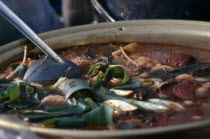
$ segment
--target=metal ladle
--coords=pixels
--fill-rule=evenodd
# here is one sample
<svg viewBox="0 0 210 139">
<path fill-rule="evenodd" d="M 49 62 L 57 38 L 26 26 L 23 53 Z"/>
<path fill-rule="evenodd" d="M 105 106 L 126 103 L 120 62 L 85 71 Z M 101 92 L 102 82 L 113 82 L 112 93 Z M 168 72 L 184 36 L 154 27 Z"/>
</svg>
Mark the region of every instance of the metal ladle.
<svg viewBox="0 0 210 139">
<path fill-rule="evenodd" d="M 80 70 L 78 66 L 72 62 L 61 58 L 42 40 L 33 32 L 31 28 L 30 28 L 12 11 L 0 0 L 0 14 L 12 24 L 30 40 L 44 52 L 48 57 L 49 58 L 43 58 L 38 60 L 31 65 L 28 69 L 24 77 L 24 80 L 35 81 L 44 81 L 55 80 L 62 76 L 65 77 L 72 77 L 76 76 L 80 74 Z"/>
</svg>

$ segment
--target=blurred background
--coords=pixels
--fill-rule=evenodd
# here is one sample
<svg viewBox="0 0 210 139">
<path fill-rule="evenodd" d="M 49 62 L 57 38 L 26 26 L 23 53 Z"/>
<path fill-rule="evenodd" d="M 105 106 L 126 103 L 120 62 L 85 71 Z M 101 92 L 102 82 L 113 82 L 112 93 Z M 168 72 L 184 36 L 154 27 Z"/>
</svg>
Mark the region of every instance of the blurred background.
<svg viewBox="0 0 210 139">
<path fill-rule="evenodd" d="M 210 10 L 210 0 L 169 0 L 1 0 L 9 7 L 25 22 L 37 33 L 41 33 L 61 28 L 87 24 L 92 24 L 102 22 L 112 22 L 124 20 L 147 19 L 182 19 L 189 20 L 210 21 L 210 15 L 208 14 Z M 0 45 L 2 45 L 18 39 L 23 38 L 23 35 L 18 31 L 11 25 L 0 16 Z"/>
</svg>

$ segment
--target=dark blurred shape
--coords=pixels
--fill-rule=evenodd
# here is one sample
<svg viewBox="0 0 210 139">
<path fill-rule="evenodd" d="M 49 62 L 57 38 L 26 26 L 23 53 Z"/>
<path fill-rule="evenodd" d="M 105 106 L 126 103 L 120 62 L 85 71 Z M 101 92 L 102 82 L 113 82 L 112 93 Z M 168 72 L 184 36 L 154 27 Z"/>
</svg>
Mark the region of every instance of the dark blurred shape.
<svg viewBox="0 0 210 139">
<path fill-rule="evenodd" d="M 61 28 L 63 27 L 63 25 L 60 21 L 59 17 L 56 13 L 52 8 L 48 1 L 49 0 L 2 0 L 8 7 L 12 9 L 12 11 L 16 13 L 34 32 L 39 33 L 40 33 Z M 24 37 L 20 32 L 7 21 L 0 16 L 0 45 L 2 45 L 10 42 Z"/>
<path fill-rule="evenodd" d="M 94 9 L 93 9 L 89 0 L 63 0 L 62 5 L 62 10 L 64 21 L 65 26 L 71 26 L 87 24 L 93 23 L 95 20 Z"/>
<path fill-rule="evenodd" d="M 49 2 L 54 10 L 55 10 L 58 15 L 61 15 L 62 9 L 61 10 L 62 6 L 61 8 L 62 0 L 49 0 Z"/>
<path fill-rule="evenodd" d="M 90 0 L 93 2 L 98 2 L 101 6 L 113 19 L 118 20 L 124 20 L 145 19 L 178 19 L 193 20 L 197 20 L 210 21 L 210 15 L 208 14 L 210 10 L 210 1 L 208 0 L 99 0 Z M 100 11 L 97 10 L 97 11 L 100 15 Z M 94 7 L 97 9 L 95 5 Z"/>
</svg>

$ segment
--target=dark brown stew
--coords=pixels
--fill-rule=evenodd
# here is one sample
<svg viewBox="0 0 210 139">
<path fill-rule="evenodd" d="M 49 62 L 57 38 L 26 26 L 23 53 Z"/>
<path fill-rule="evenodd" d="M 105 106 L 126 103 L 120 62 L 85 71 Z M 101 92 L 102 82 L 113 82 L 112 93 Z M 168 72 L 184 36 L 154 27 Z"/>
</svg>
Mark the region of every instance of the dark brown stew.
<svg viewBox="0 0 210 139">
<path fill-rule="evenodd" d="M 114 45 L 110 44 L 97 46 L 84 46 L 68 48 L 58 52 L 64 58 L 70 60 L 77 64 L 81 69 L 81 76 L 69 79 L 68 77 L 62 77 L 56 81 L 49 81 L 37 83 L 22 80 L 27 67 L 31 65 L 36 58 L 27 58 L 23 66 L 17 62 L 11 63 L 4 72 L 0 75 L 0 112 L 15 115 L 29 125 L 36 126 L 57 128 L 109 130 L 118 129 L 137 129 L 166 126 L 189 123 L 204 120 L 210 118 L 210 64 L 208 59 L 210 51 L 188 47 L 174 46 L 163 44 L 144 44 L 132 43 L 124 45 Z M 13 76 L 9 76 L 18 66 L 19 68 Z"/>
</svg>

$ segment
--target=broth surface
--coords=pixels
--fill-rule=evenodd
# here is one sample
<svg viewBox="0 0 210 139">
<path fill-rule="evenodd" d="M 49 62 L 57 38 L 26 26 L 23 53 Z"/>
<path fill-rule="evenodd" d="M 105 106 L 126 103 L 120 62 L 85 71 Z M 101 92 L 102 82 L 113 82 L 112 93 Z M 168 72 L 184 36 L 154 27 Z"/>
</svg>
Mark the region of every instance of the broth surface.
<svg viewBox="0 0 210 139">
<path fill-rule="evenodd" d="M 27 59 L 21 71 L 19 70 L 16 75 L 9 79 L 3 79 L 12 73 L 20 62 L 15 62 L 11 64 L 0 75 L 1 79 L 0 84 L 1 88 L 0 93 L 1 113 L 13 114 L 17 115 L 29 125 L 36 126 L 55 128 L 86 129 L 108 130 L 121 129 L 138 129 L 182 124 L 204 120 L 210 118 L 210 107 L 209 103 L 210 93 L 210 62 L 210 51 L 188 47 L 162 44 L 143 44 L 132 43 L 128 44 L 106 44 L 98 46 L 93 45 L 68 48 L 59 51 L 59 55 L 64 58 L 70 60 L 78 65 L 81 69 L 81 76 L 71 79 L 65 78 L 61 78 L 55 83 L 45 81 L 49 84 L 41 87 L 42 83 L 31 83 L 23 81 L 24 69 L 31 65 L 37 57 L 32 57 Z"/>
</svg>

